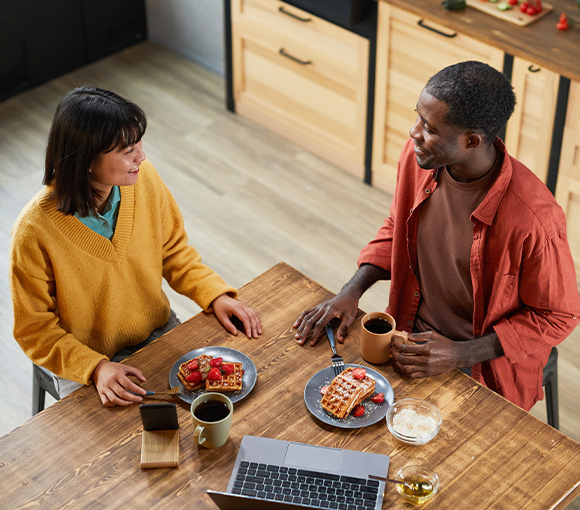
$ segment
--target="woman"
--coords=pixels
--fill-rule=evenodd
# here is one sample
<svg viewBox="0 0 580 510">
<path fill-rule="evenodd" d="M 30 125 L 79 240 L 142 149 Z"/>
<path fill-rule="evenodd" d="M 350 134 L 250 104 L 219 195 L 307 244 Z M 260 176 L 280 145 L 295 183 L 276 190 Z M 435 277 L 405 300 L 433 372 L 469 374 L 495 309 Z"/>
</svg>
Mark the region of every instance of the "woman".
<svg viewBox="0 0 580 510">
<path fill-rule="evenodd" d="M 104 406 L 125 405 L 141 401 L 145 391 L 128 377 L 136 377 L 142 384 L 146 380 L 140 370 L 117 362 L 179 324 L 160 285 L 163 277 L 178 292 L 189 297 L 205 310 L 212 311 L 227 330 L 234 335 L 238 333 L 230 318 L 233 314 L 240 319 L 248 336 L 256 338 L 262 332 L 260 318 L 256 312 L 236 299 L 237 292 L 201 261 L 200 255 L 188 244 L 181 214 L 173 197 L 145 156 L 141 140 L 146 128 L 146 116 L 138 106 L 109 91 L 84 87 L 68 92 L 57 108 L 48 139 L 43 188 L 23 209 L 13 228 L 10 258 L 10 282 L 14 311 L 14 335 L 21 347 L 33 362 L 54 373 L 61 397 L 84 384 L 94 383 Z"/>
</svg>

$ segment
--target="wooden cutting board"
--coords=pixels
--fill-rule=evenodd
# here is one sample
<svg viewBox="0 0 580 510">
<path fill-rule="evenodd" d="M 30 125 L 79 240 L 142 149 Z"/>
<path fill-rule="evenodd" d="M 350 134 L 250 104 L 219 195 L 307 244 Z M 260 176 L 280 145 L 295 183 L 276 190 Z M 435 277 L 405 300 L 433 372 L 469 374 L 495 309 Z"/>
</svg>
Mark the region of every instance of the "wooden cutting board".
<svg viewBox="0 0 580 510">
<path fill-rule="evenodd" d="M 542 1 L 542 10 L 540 13 L 533 15 L 528 15 L 520 11 L 519 6 L 513 6 L 511 10 L 503 11 L 499 10 L 497 7 L 503 0 L 495 3 L 487 1 L 477 0 L 466 0 L 466 4 L 470 7 L 477 9 L 520 26 L 526 26 L 531 24 L 543 17 L 553 10 L 553 6 L 550 4 Z"/>
</svg>

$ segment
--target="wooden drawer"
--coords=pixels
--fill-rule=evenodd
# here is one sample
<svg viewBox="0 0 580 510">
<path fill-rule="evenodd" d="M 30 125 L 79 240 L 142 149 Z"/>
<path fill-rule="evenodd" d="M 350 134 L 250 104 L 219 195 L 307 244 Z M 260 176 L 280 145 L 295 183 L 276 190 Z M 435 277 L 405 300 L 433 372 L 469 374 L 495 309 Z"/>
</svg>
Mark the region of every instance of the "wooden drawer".
<svg viewBox="0 0 580 510">
<path fill-rule="evenodd" d="M 286 136 L 362 178 L 364 174 L 364 149 L 365 141 L 369 45 L 367 40 L 283 2 L 268 0 L 232 0 L 232 26 L 234 81 L 234 96 L 237 111 Z"/>
<path fill-rule="evenodd" d="M 559 169 L 556 191 L 556 198 L 566 214 L 567 226 L 567 233 L 571 251 L 573 256 L 578 280 L 580 281 L 580 82 L 571 82 L 568 102 Z"/>
<path fill-rule="evenodd" d="M 409 131 L 416 119 L 415 107 L 421 92 L 430 77 L 446 66 L 465 60 L 477 60 L 485 62 L 500 70 L 503 66 L 503 52 L 491 46 L 457 32 L 452 31 L 429 20 L 382 2 L 379 7 L 373 149 L 373 185 L 391 192 L 395 189 L 398 158 L 402 148 L 409 137 Z"/>
<path fill-rule="evenodd" d="M 506 133 L 506 145 L 509 153 L 527 166 L 545 183 L 547 179 L 549 160 L 559 84 L 559 75 L 551 70 L 540 67 L 529 61 L 516 57 L 514 61 L 512 76 L 512 84 L 516 93 L 517 103 L 514 113 L 508 123 Z"/>
</svg>

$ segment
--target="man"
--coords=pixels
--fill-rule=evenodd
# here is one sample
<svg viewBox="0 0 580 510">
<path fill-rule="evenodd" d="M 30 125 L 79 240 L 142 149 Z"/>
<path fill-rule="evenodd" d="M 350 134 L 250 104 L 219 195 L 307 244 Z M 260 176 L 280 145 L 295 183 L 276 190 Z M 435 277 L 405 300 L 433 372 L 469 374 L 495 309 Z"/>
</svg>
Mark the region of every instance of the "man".
<svg viewBox="0 0 580 510">
<path fill-rule="evenodd" d="M 506 76 L 484 63 L 469 61 L 449 66 L 432 77 L 422 91 L 416 109 L 418 116 L 399 159 L 397 185 L 389 216 L 375 238 L 360 253 L 358 271 L 335 298 L 302 313 L 295 323 L 297 342 L 315 344 L 325 325 L 336 316 L 342 320 L 336 336 L 342 343 L 356 314 L 360 296 L 378 280 L 392 279 L 388 311 L 413 342 L 394 341 L 390 350 L 397 370 L 414 379 L 461 368 L 472 377 L 528 411 L 542 396 L 542 372 L 552 347 L 564 340 L 578 324 L 580 302 L 573 263 L 567 240 L 564 214 L 547 188 L 529 169 L 508 154 L 498 135 L 514 110 L 515 96 Z"/>
</svg>

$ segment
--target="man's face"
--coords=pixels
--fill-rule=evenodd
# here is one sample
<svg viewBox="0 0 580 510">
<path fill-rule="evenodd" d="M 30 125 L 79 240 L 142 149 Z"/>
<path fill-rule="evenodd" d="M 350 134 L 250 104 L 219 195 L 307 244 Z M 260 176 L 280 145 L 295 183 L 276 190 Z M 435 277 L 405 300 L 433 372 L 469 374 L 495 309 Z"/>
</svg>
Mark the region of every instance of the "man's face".
<svg viewBox="0 0 580 510">
<path fill-rule="evenodd" d="M 446 103 L 440 101 L 423 89 L 416 107 L 417 117 L 415 124 L 410 130 L 409 134 L 414 139 L 417 164 L 424 169 L 434 169 L 449 165 L 460 164 L 462 160 L 462 149 L 460 143 L 460 136 L 464 131 L 447 123 L 446 118 L 448 107 Z"/>
</svg>

